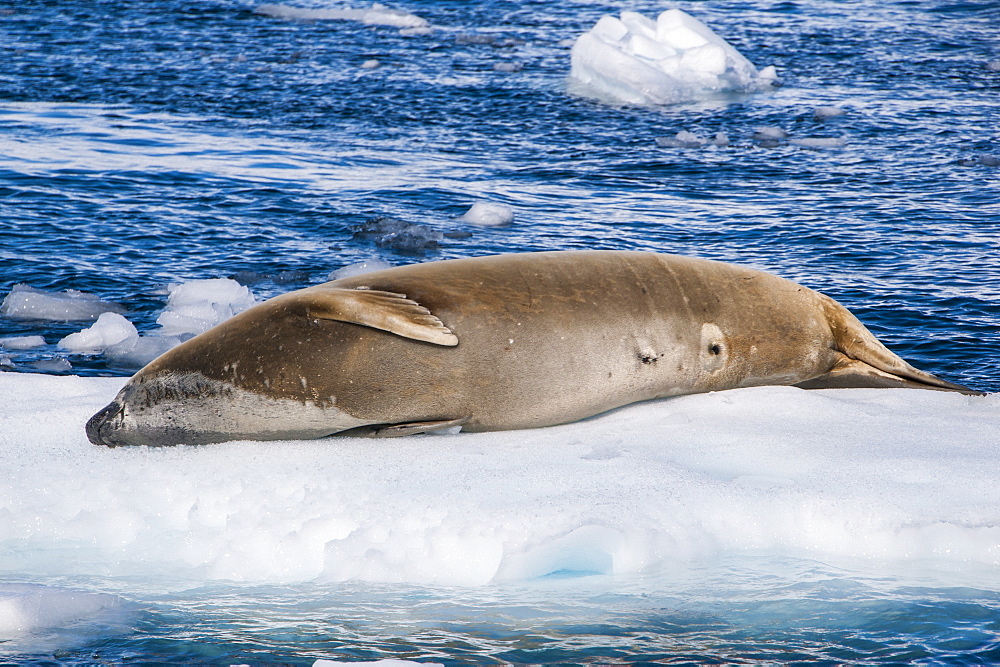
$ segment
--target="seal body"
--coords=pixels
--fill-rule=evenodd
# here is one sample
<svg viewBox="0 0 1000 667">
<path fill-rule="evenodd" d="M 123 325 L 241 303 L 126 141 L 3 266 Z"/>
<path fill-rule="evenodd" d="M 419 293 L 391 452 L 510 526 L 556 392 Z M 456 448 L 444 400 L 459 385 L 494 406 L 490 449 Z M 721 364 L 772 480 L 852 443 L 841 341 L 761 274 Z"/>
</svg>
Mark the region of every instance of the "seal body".
<svg viewBox="0 0 1000 667">
<path fill-rule="evenodd" d="M 759 385 L 798 385 L 810 388 L 845 386 L 904 386 L 969 391 L 914 368 L 885 348 L 854 316 L 830 298 L 785 279 L 751 269 L 708 260 L 653 253 L 617 251 L 564 251 L 503 255 L 415 264 L 346 278 L 276 297 L 244 312 L 165 353 L 137 373 L 109 406 L 93 417 L 86 428 L 91 441 L 100 444 L 198 444 L 238 439 L 293 439 L 322 437 L 338 433 L 395 435 L 422 432 L 460 423 L 466 431 L 518 429 L 570 422 L 634 402 L 669 396 Z"/>
</svg>

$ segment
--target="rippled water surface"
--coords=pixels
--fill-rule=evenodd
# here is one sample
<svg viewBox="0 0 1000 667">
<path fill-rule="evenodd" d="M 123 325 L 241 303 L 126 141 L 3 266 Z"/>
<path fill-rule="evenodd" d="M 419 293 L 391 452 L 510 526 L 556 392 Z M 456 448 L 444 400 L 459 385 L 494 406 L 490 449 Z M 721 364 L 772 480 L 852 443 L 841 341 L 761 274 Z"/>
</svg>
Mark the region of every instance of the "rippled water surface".
<svg viewBox="0 0 1000 667">
<path fill-rule="evenodd" d="M 286 20 L 256 13 L 254 3 L 217 0 L 92 1 L 84 3 L 20 0 L 0 6 L 0 297 L 20 282 L 46 290 L 78 289 L 124 305 L 141 332 L 152 327 L 171 282 L 235 275 L 261 298 L 323 281 L 333 269 L 377 256 L 393 264 L 503 252 L 576 248 L 651 249 L 747 264 L 788 277 L 839 299 L 897 353 L 923 369 L 983 390 L 1000 391 L 1000 9 L 995 2 L 902 1 L 894 2 L 703 2 L 678 5 L 706 22 L 758 66 L 776 65 L 783 85 L 774 91 L 665 108 L 615 107 L 568 94 L 569 43 L 604 14 L 631 8 L 653 16 L 665 6 L 655 2 L 454 2 L 430 0 L 393 5 L 424 18 L 435 28 L 427 35 L 353 21 Z M 769 587 L 774 565 L 728 564 L 715 569 L 703 596 L 694 582 L 657 574 L 656 586 L 602 580 L 582 593 L 560 580 L 529 590 L 445 591 L 404 587 L 196 587 L 172 595 L 157 589 L 153 608 L 137 609 L 126 600 L 109 612 L 106 634 L 44 638 L 17 655 L 42 661 L 58 650 L 64 660 L 301 660 L 322 655 L 516 661 L 659 660 L 1000 660 L 1000 583 L 980 581 L 950 590 L 911 582 L 865 580 L 838 570 L 796 561 Z M 54 343 L 85 324 L 0 319 L 0 336 L 44 335 L 43 348 L 5 351 L 9 369 L 32 372 L 38 361 L 65 357 L 76 374 L 125 375 L 98 357 L 61 353 Z M 357 232 L 381 216 L 428 228 L 429 243 L 402 243 Z M 483 229 L 458 218 L 480 199 L 507 205 L 516 213 L 510 226 Z M 681 131 L 729 135 L 728 147 L 675 148 L 656 143 Z M 816 149 L 760 137 L 760 127 L 781 127 L 791 139 L 842 138 L 842 145 Z M 835 105 L 845 113 L 824 119 L 815 109 Z"/>
</svg>

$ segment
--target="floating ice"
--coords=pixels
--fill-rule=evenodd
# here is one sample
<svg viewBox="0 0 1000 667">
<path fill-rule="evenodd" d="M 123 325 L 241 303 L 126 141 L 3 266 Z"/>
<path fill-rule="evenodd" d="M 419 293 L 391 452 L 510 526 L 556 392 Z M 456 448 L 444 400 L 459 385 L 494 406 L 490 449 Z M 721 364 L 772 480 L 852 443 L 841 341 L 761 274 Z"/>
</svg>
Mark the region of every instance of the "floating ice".
<svg viewBox="0 0 1000 667">
<path fill-rule="evenodd" d="M 133 324 L 121 315 L 114 313 L 105 313 L 89 328 L 65 337 L 58 344 L 60 348 L 80 354 L 104 354 L 110 366 L 128 369 L 140 368 L 168 350 L 194 335 L 201 333 L 255 304 L 256 300 L 248 288 L 231 279 L 208 279 L 190 281 L 171 287 L 166 307 L 157 319 L 160 329 L 141 336 Z M 69 367 L 49 370 L 69 370 Z"/>
<path fill-rule="evenodd" d="M 71 289 L 58 292 L 50 292 L 33 288 L 23 284 L 16 284 L 0 306 L 0 315 L 14 319 L 29 320 L 27 319 L 61 321 L 96 320 L 101 313 L 108 312 L 124 313 L 125 309 L 120 305 L 104 301 L 95 295 Z"/>
<path fill-rule="evenodd" d="M 697 148 L 709 145 L 724 147 L 729 145 L 728 135 L 723 132 L 717 132 L 711 140 L 707 139 L 697 134 L 687 131 L 680 131 L 672 137 L 660 137 L 656 139 L 656 144 L 662 148 Z"/>
<path fill-rule="evenodd" d="M 502 62 L 493 64 L 493 69 L 498 72 L 513 73 L 520 72 L 524 67 L 523 63 L 517 62 Z"/>
<path fill-rule="evenodd" d="M 45 345 L 45 341 L 43 337 L 38 335 L 30 335 L 28 336 L 17 336 L 0 338 L 0 348 L 11 350 L 26 350 L 41 347 Z"/>
<path fill-rule="evenodd" d="M 358 667 L 363 664 L 366 667 L 443 667 L 443 663 L 423 662 L 419 662 L 397 659 L 382 659 L 371 661 L 360 662 L 356 661 L 346 662 L 323 659 L 318 659 L 312 665 L 312 667 Z"/>
<path fill-rule="evenodd" d="M 816 149 L 825 149 L 842 147 L 846 144 L 846 140 L 841 137 L 834 137 L 832 138 L 792 138 L 789 143 L 805 148 Z"/>
<path fill-rule="evenodd" d="M 370 59 L 363 62 L 360 66 L 360 68 L 365 69 L 374 69 L 380 67 L 380 61 L 376 59 Z"/>
<path fill-rule="evenodd" d="M 364 238 L 371 239 L 378 246 L 410 254 L 418 254 L 437 247 L 443 237 L 441 233 L 425 225 L 410 223 L 392 217 L 382 216 L 365 221 L 355 228 L 354 234 L 355 238 Z"/>
<path fill-rule="evenodd" d="M 161 328 L 158 333 L 167 336 L 190 334 L 196 335 L 249 308 L 257 302 L 248 288 L 231 279 L 215 279 L 193 280 L 171 287 L 165 311 L 156 319 Z"/>
<path fill-rule="evenodd" d="M 180 581 L 233 580 L 260 583 L 361 580 L 474 586 L 552 576 L 653 574 L 677 561 L 733 555 L 790 556 L 890 573 L 932 572 L 946 581 L 1000 581 L 1000 487 L 995 480 L 1000 453 L 1000 397 L 901 389 L 801 390 L 789 387 L 764 387 L 703 394 L 635 405 L 575 424 L 533 430 L 375 440 L 347 438 L 306 442 L 234 443 L 195 447 L 109 449 L 88 444 L 82 425 L 112 398 L 126 380 L 0 373 L 0 498 L 0 570 L 31 576 L 152 576 Z"/>
<path fill-rule="evenodd" d="M 328 280 L 336 280 L 375 271 L 391 268 L 392 265 L 377 258 L 367 260 L 342 267 L 331 272 L 328 276 Z"/>
<path fill-rule="evenodd" d="M 773 66 L 759 72 L 755 66 L 727 42 L 698 20 L 677 8 L 662 12 L 655 23 L 637 12 L 623 11 L 620 19 L 606 14 L 591 30 L 578 38 L 572 49 L 570 78 L 576 92 L 614 103 L 663 105 L 689 101 L 724 92 L 752 92 L 774 83 L 777 77 Z"/>
<path fill-rule="evenodd" d="M 844 115 L 844 110 L 835 106 L 819 106 L 814 109 L 814 114 L 817 119 L 823 120 Z"/>
<path fill-rule="evenodd" d="M 0 584 L 0 641 L 6 640 L 45 628 L 60 628 L 68 623 L 120 606 L 120 598 L 114 595 L 80 592 L 49 586 L 26 584 Z"/>
<path fill-rule="evenodd" d="M 296 7 L 283 4 L 266 4 L 256 7 L 255 13 L 275 18 L 295 20 L 344 20 L 355 21 L 370 25 L 378 25 L 396 27 L 406 29 L 426 29 L 430 27 L 426 20 L 411 13 L 390 8 L 375 2 L 370 8 L 364 9 L 343 8 L 337 9 L 331 8 L 315 9 Z"/>
<path fill-rule="evenodd" d="M 58 342 L 59 348 L 73 352 L 84 354 L 95 354 L 110 346 L 120 343 L 130 337 L 138 337 L 138 333 L 134 325 L 122 315 L 112 312 L 108 312 L 100 315 L 96 322 L 90 328 L 68 335 Z"/>
<path fill-rule="evenodd" d="M 67 359 L 61 358 L 52 358 L 50 359 L 44 359 L 32 362 L 29 365 L 36 370 L 48 373 L 64 373 L 72 370 L 72 364 Z"/>
<path fill-rule="evenodd" d="M 476 202 L 459 218 L 469 223 L 481 226 L 500 226 L 510 224 L 514 218 L 514 213 L 513 209 L 505 205 L 487 202 Z"/>
</svg>

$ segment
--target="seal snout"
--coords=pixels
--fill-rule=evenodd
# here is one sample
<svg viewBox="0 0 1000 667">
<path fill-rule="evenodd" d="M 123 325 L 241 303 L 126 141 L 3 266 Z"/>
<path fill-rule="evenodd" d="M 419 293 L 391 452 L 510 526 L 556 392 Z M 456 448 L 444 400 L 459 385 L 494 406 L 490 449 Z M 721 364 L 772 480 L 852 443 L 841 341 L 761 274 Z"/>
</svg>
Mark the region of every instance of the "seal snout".
<svg viewBox="0 0 1000 667">
<path fill-rule="evenodd" d="M 114 401 L 91 417 L 85 427 L 88 438 L 94 445 L 116 446 L 114 442 L 108 436 L 123 425 L 124 407 L 118 401 Z"/>
</svg>

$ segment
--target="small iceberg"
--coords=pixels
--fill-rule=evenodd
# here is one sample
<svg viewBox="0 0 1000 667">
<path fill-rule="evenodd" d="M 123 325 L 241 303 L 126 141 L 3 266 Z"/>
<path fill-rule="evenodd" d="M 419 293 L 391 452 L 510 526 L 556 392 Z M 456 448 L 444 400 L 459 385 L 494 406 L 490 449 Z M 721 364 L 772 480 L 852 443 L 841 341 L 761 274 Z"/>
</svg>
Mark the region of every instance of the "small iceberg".
<svg viewBox="0 0 1000 667">
<path fill-rule="evenodd" d="M 578 38 L 572 48 L 570 81 L 573 92 L 607 102 L 644 105 L 668 105 L 700 99 L 721 93 L 757 91 L 774 84 L 778 78 L 773 66 L 759 70 L 732 46 L 697 19 L 678 9 L 670 9 L 660 14 L 655 22 L 637 12 L 623 11 L 619 19 L 609 15 L 602 17 L 592 29 Z"/>
</svg>

